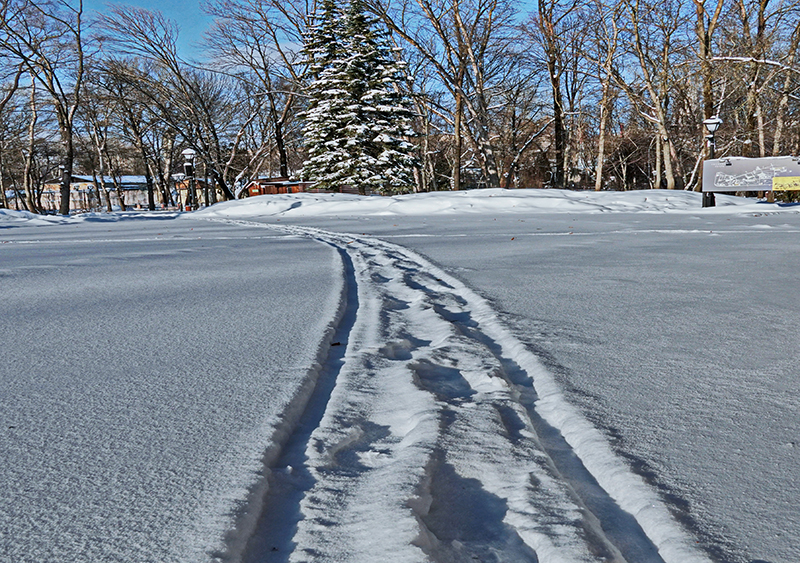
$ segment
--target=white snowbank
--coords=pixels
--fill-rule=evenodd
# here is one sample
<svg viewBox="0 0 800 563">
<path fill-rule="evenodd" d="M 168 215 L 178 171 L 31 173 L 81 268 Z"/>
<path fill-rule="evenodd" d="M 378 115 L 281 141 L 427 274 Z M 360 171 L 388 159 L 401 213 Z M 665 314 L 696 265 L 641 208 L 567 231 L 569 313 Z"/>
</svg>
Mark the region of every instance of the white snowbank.
<svg viewBox="0 0 800 563">
<path fill-rule="evenodd" d="M 211 218 L 284 216 L 288 217 L 407 216 L 454 214 L 517 213 L 609 213 L 613 212 L 722 214 L 771 213 L 790 210 L 800 212 L 800 206 L 792 204 L 769 203 L 759 200 L 716 194 L 716 208 L 701 208 L 701 194 L 686 191 L 652 190 L 620 192 L 599 192 L 539 189 L 483 189 L 457 192 L 435 192 L 383 197 L 333 193 L 327 194 L 310 193 L 267 195 L 220 203 L 193 213 L 198 216 Z M 88 213 L 70 216 L 38 215 L 27 212 L 0 209 L 0 224 L 48 225 L 90 221 L 113 221 L 125 218 L 165 217 L 165 213 L 136 211 L 108 213 Z"/>
<path fill-rule="evenodd" d="M 702 209 L 700 193 L 681 191 L 655 190 L 620 192 L 593 192 L 539 189 L 504 190 L 500 188 L 466 191 L 411 194 L 389 197 L 340 194 L 315 194 L 307 193 L 258 196 L 242 200 L 217 204 L 197 214 L 210 217 L 237 217 L 241 218 L 263 216 L 309 217 L 314 216 L 387 216 L 484 213 L 490 212 L 519 213 L 601 213 L 614 212 L 735 213 L 772 212 L 787 209 L 786 204 L 772 204 L 752 199 L 720 195 L 716 196 L 717 207 Z"/>
<path fill-rule="evenodd" d="M 37 226 L 67 224 L 93 221 L 116 222 L 124 219 L 139 218 L 163 218 L 171 216 L 177 217 L 181 213 L 160 211 L 116 211 L 111 213 L 103 212 L 94 212 L 75 214 L 67 216 L 61 215 L 41 215 L 25 211 L 18 211 L 7 209 L 0 209 L 0 225 L 7 226 L 17 224 L 33 225 Z"/>
</svg>

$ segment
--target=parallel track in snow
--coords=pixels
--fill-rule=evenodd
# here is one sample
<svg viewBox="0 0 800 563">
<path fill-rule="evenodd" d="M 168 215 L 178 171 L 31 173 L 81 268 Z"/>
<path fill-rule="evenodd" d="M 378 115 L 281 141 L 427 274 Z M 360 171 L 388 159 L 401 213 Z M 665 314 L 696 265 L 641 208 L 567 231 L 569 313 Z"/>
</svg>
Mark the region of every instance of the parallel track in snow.
<svg viewBox="0 0 800 563">
<path fill-rule="evenodd" d="M 537 358 L 506 329 L 489 303 L 458 280 L 407 248 L 369 237 L 343 234 L 303 227 L 270 227 L 286 233 L 311 238 L 335 248 L 342 254 L 348 289 L 344 316 L 303 417 L 272 468 L 261 520 L 241 558 L 245 561 L 385 561 L 400 562 L 503 561 L 558 562 L 697 563 L 709 561 L 674 520 L 658 496 L 613 453 L 606 439 L 569 403 Z"/>
</svg>

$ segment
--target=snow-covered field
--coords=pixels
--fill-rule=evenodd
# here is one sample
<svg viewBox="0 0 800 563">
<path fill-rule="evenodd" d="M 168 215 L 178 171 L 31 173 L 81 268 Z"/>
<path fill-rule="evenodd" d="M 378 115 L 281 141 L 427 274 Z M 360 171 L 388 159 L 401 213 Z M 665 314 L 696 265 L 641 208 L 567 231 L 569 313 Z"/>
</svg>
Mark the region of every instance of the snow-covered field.
<svg viewBox="0 0 800 563">
<path fill-rule="evenodd" d="M 299 399 L 322 337 L 337 311 L 341 282 L 338 257 L 330 249 L 305 240 L 189 219 L 125 216 L 114 222 L 85 218 L 51 226 L 26 226 L 40 220 L 0 222 L 0 312 L 2 340 L 0 384 L 0 562 L 181 562 L 209 560 L 209 552 L 224 550 L 223 533 L 234 526 L 234 518 L 263 469 L 262 460 L 291 404 Z"/>
<path fill-rule="evenodd" d="M 699 194 L 661 191 L 618 193 L 485 190 L 388 198 L 305 194 L 257 197 L 175 217 L 143 214 L 48 219 L 0 211 L 3 339 L 1 446 L 11 463 L 0 469 L 0 561 L 143 561 L 237 559 L 248 561 L 575 561 L 788 563 L 800 560 L 800 476 L 797 323 L 800 299 L 794 289 L 800 267 L 800 208 L 717 195 L 718 207 L 701 210 Z M 261 506 L 261 456 L 267 452 L 269 488 Z"/>
</svg>

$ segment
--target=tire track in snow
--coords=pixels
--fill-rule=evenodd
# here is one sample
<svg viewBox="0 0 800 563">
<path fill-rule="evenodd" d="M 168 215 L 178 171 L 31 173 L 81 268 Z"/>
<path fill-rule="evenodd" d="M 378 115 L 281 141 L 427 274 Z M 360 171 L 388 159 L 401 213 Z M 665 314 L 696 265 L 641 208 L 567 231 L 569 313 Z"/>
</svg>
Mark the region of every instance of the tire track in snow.
<svg viewBox="0 0 800 563">
<path fill-rule="evenodd" d="M 652 490 L 613 454 L 605 438 L 566 402 L 552 377 L 529 351 L 504 328 L 486 300 L 420 256 L 400 246 L 374 239 L 299 227 L 271 227 L 333 245 L 347 254 L 352 265 L 349 282 L 356 285 L 358 306 L 345 327 L 347 342 L 337 368 L 328 363 L 326 379 L 335 385 L 308 409 L 314 422 L 299 431 L 292 455 L 275 464 L 273 474 L 287 476 L 268 498 L 263 524 L 251 543 L 250 554 L 260 561 L 465 561 L 613 561 L 633 563 L 682 563 L 706 561 Z M 288 488 L 290 495 L 281 499 L 280 487 Z"/>
<path fill-rule="evenodd" d="M 299 506 L 304 495 L 315 483 L 305 463 L 305 453 L 312 433 L 319 425 L 334 387 L 340 370 L 358 309 L 357 285 L 351 260 L 344 250 L 338 249 L 342 259 L 345 281 L 341 318 L 332 337 L 328 354 L 320 368 L 316 383 L 291 434 L 282 446 L 280 454 L 268 469 L 267 486 L 257 523 L 242 554 L 231 554 L 234 560 L 241 558 L 245 563 L 254 562 L 285 561 L 297 545 L 292 540 L 297 524 L 303 518 Z"/>
</svg>

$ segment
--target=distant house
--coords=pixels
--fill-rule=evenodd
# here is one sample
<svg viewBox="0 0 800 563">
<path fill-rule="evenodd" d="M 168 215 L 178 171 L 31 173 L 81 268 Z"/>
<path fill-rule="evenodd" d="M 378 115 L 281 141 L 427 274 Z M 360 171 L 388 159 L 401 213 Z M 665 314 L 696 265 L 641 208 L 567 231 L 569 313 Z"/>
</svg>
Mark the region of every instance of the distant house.
<svg viewBox="0 0 800 563">
<path fill-rule="evenodd" d="M 197 199 L 196 205 L 205 206 L 215 203 L 224 199 L 222 191 L 218 188 L 214 188 L 214 194 L 207 189 L 207 183 L 199 177 L 195 180 L 195 195 Z M 186 178 L 175 179 L 175 186 L 179 202 L 182 208 L 191 205 L 192 197 L 190 193 L 191 187 L 189 182 Z M 206 194 L 208 195 L 209 202 L 206 202 Z"/>
<path fill-rule="evenodd" d="M 71 180 L 70 193 L 70 211 L 83 211 L 105 207 L 106 203 L 105 195 L 99 194 L 93 177 L 73 175 Z M 148 200 L 146 178 L 142 175 L 126 175 L 118 178 L 120 184 L 124 205 L 133 207 L 137 206 L 146 207 Z M 61 200 L 60 181 L 55 179 L 44 183 L 41 201 L 45 211 L 55 211 L 59 209 Z M 110 194 L 112 206 L 120 207 L 119 196 L 115 188 L 113 178 L 104 176 L 103 181 L 107 190 L 110 190 Z"/>
<path fill-rule="evenodd" d="M 277 178 L 265 178 L 253 180 L 246 185 L 243 191 L 249 196 L 275 194 L 298 193 L 309 191 L 315 182 L 291 180 L 287 177 L 279 177 Z"/>
<path fill-rule="evenodd" d="M 261 195 L 267 195 L 308 192 L 313 193 L 330 193 L 335 190 L 324 190 L 313 187 L 317 182 L 292 180 L 284 177 L 275 178 L 257 179 L 250 182 L 241 190 L 245 197 Z M 338 191 L 341 193 L 352 194 L 359 194 L 359 190 L 348 185 L 341 185 Z M 366 193 L 373 194 L 371 190 Z"/>
</svg>

